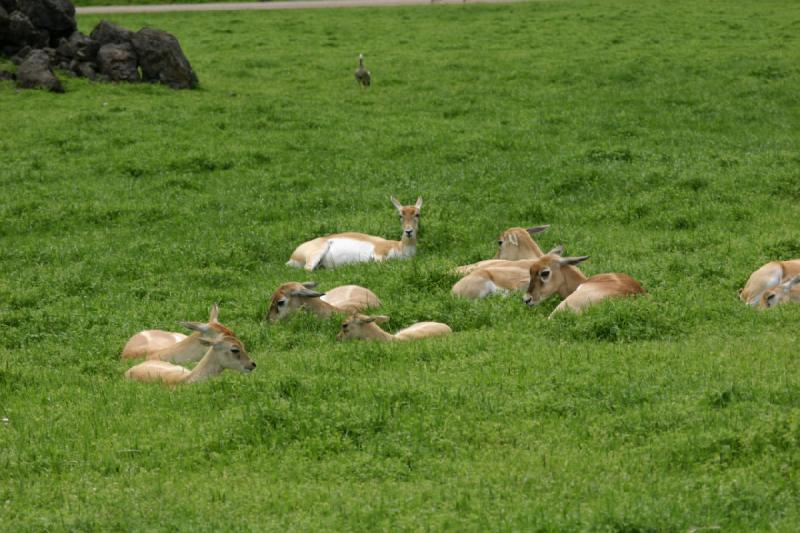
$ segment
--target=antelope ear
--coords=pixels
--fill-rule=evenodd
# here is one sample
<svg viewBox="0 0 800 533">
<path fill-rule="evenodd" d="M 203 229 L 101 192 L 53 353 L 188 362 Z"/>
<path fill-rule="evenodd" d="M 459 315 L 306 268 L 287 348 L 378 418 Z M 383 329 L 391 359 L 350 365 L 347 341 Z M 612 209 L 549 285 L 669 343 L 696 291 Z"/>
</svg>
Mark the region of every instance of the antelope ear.
<svg viewBox="0 0 800 533">
<path fill-rule="evenodd" d="M 211 331 L 211 327 L 207 323 L 195 322 L 190 322 L 182 321 L 178 323 L 184 327 L 190 330 L 197 331 L 203 333 L 207 333 Z"/>
<path fill-rule="evenodd" d="M 378 324 L 387 323 L 390 319 L 390 317 L 383 315 L 378 315 L 376 316 L 371 316 L 371 321 L 373 321 Z"/>
<path fill-rule="evenodd" d="M 218 322 L 219 309 L 217 303 L 214 303 L 211 308 L 210 310 L 209 317 L 209 323 L 213 323 Z"/>
<path fill-rule="evenodd" d="M 518 236 L 512 233 L 507 234 L 507 239 L 513 246 L 518 246 Z"/>
<path fill-rule="evenodd" d="M 549 251 L 548 254 L 560 255 L 564 253 L 564 249 L 563 245 L 559 245 Z"/>
<path fill-rule="evenodd" d="M 304 287 L 304 288 L 292 290 L 289 294 L 291 296 L 308 297 L 320 297 L 324 295 L 324 293 L 320 293 Z"/>
<path fill-rule="evenodd" d="M 201 344 L 205 346 L 214 346 L 216 343 L 212 341 L 202 338 L 201 338 L 197 341 Z"/>
<path fill-rule="evenodd" d="M 587 256 L 580 256 L 578 257 L 568 257 L 559 259 L 559 264 L 563 266 L 564 265 L 576 265 L 590 258 Z"/>
<path fill-rule="evenodd" d="M 391 197 L 390 195 L 390 200 L 398 212 L 400 212 L 403 206 L 402 205 L 393 194 Z"/>
<path fill-rule="evenodd" d="M 419 196 L 416 201 L 415 206 L 417 209 L 421 209 L 421 208 L 423 204 L 423 200 L 421 196 Z"/>
<path fill-rule="evenodd" d="M 548 224 L 549 225 L 544 225 L 533 227 L 527 228 L 527 232 L 532 235 L 536 234 L 541 233 L 549 229 L 550 225 Z"/>
<path fill-rule="evenodd" d="M 314 281 L 308 281 L 302 283 L 303 286 L 309 289 L 312 289 L 316 287 L 317 283 Z"/>
</svg>

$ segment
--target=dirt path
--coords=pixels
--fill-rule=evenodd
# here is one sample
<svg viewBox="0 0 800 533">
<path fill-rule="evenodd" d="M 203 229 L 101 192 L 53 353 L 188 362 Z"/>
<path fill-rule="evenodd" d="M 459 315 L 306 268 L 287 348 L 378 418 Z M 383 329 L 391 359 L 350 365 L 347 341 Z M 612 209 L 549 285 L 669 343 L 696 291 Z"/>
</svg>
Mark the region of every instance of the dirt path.
<svg viewBox="0 0 800 533">
<path fill-rule="evenodd" d="M 309 9 L 352 7 L 371 7 L 446 4 L 479 3 L 511 3 L 519 0 L 378 0 L 300 0 L 296 1 L 283 1 L 267 2 L 179 4 L 151 5 L 76 7 L 77 14 L 109 14 L 132 13 L 174 12 L 207 11 L 262 10 Z"/>
</svg>

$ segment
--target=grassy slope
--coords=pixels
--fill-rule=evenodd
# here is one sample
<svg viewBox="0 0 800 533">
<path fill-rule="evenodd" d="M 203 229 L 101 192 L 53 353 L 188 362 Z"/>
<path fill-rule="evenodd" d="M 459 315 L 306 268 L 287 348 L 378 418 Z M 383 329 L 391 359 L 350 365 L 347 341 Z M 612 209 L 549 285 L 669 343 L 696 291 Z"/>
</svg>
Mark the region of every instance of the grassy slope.
<svg viewBox="0 0 800 533">
<path fill-rule="evenodd" d="M 716 524 L 726 529 L 792 529 L 799 521 L 800 377 L 795 339 L 800 306 L 760 313 L 744 308 L 734 296 L 750 272 L 768 259 L 798 257 L 798 46 L 800 6 L 789 1 L 680 3 L 600 2 L 341 11 L 120 16 L 115 21 L 133 29 L 148 24 L 175 32 L 200 76 L 202 89 L 180 93 L 153 86 L 113 86 L 68 79 L 65 96 L 0 87 L 0 188 L 0 417 L 0 528 L 9 530 L 193 528 L 372 529 L 383 528 L 683 530 Z M 402 345 L 333 342 L 338 321 L 317 322 L 305 316 L 270 328 L 261 322 L 268 294 L 279 282 L 309 277 L 282 264 L 297 243 L 322 233 L 353 229 L 394 237 L 400 233 L 387 196 L 393 192 L 406 201 L 424 196 L 420 254 L 415 260 L 314 273 L 322 288 L 353 282 L 370 286 L 382 299 L 395 329 L 421 319 L 445 320 L 458 332 L 452 338 Z M 451 300 L 449 267 L 491 256 L 493 239 L 506 226 L 552 223 L 541 245 L 565 244 L 569 253 L 592 255 L 585 272 L 625 271 L 643 281 L 651 297 L 602 305 L 582 317 L 545 321 L 555 301 L 529 311 L 516 297 L 471 303 Z M 259 370 L 176 391 L 124 382 L 118 353 L 128 334 L 147 327 L 174 329 L 177 319 L 201 320 L 212 301 L 220 301 L 223 321 L 243 337 Z M 374 88 L 360 92 L 351 77 L 360 50 L 374 73 Z M 83 17 L 79 23 L 86 32 L 100 19 Z"/>
</svg>

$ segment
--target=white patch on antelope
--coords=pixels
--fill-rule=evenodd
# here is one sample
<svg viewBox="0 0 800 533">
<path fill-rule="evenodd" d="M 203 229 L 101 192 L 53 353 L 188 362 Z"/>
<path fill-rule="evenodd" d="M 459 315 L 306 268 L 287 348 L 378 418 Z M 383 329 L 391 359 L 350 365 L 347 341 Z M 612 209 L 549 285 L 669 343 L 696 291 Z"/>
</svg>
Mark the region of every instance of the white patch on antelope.
<svg viewBox="0 0 800 533">
<path fill-rule="evenodd" d="M 407 258 L 415 255 L 421 208 L 423 202 L 420 196 L 414 206 L 404 206 L 392 195 L 391 200 L 400 218 L 403 233 L 399 241 L 389 240 L 361 233 L 351 232 L 334 234 L 304 242 L 295 249 L 287 263 L 288 266 L 302 267 L 310 271 L 320 267 L 331 268 L 355 262 L 380 261 L 395 258 Z"/>
</svg>

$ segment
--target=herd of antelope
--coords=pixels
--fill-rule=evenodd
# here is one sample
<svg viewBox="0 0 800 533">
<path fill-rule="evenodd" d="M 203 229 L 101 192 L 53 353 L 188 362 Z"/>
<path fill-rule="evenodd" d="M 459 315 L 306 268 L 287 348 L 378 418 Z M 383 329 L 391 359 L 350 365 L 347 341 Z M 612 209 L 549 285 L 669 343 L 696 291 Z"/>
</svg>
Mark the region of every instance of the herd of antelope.
<svg viewBox="0 0 800 533">
<path fill-rule="evenodd" d="M 566 310 L 579 313 L 588 306 L 606 299 L 644 294 L 645 290 L 633 277 L 622 273 L 606 273 L 586 277 L 577 266 L 589 256 L 564 257 L 561 245 L 544 254 L 532 236 L 547 230 L 549 225 L 527 228 L 515 227 L 503 231 L 497 240 L 498 248 L 494 258 L 458 267 L 455 272 L 462 276 L 450 291 L 455 297 L 481 299 L 495 293 L 507 294 L 520 289 L 527 289 L 522 299 L 527 306 L 537 305 L 557 293 L 563 298 L 550 316 Z M 241 342 L 231 330 L 218 321 L 218 307 L 213 305 L 207 322 L 180 322 L 182 326 L 193 332 L 189 335 L 152 329 L 140 332 L 128 340 L 121 353 L 124 359 L 146 358 L 144 362 L 130 368 L 124 375 L 128 380 L 161 382 L 171 385 L 199 382 L 215 376 L 227 369 L 249 372 L 256 367 Z M 381 301 L 371 290 L 353 284 L 318 292 L 314 282 L 287 282 L 278 287 L 271 297 L 265 320 L 276 322 L 303 309 L 321 318 L 337 313 L 349 315 L 342 323 L 337 340 L 360 339 L 391 341 L 402 341 L 453 333 L 447 324 L 429 321 L 416 323 L 393 334 L 384 331 L 379 325 L 388 321 L 390 317 L 361 314 L 366 310 L 380 307 Z M 418 198 L 415 204 L 404 206 L 392 195 L 391 201 L 397 212 L 402 226 L 401 240 L 397 241 L 355 232 L 332 234 L 302 243 L 292 253 L 287 265 L 311 271 L 321 267 L 330 268 L 352 263 L 410 258 L 416 253 L 422 199 Z M 753 273 L 740 293 L 740 299 L 752 307 L 769 308 L 788 301 L 800 301 L 800 259 L 768 262 Z M 191 371 L 178 363 L 198 362 Z"/>
</svg>

